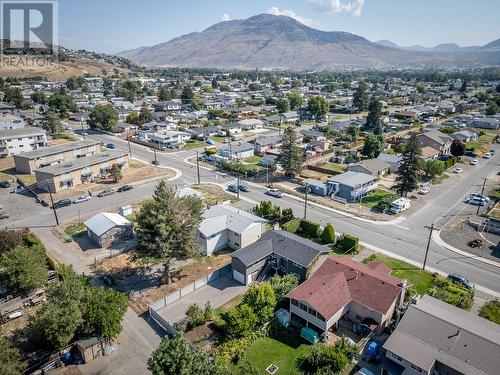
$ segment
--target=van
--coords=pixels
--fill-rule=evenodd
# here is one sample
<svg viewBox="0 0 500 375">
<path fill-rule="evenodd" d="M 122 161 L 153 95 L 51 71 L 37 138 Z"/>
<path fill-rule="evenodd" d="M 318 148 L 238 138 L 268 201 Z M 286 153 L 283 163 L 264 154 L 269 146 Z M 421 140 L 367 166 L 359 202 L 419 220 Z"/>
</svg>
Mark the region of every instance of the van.
<svg viewBox="0 0 500 375">
<path fill-rule="evenodd" d="M 402 212 L 406 210 L 411 207 L 411 203 L 410 199 L 406 198 L 398 198 L 398 199 L 394 201 L 390 204 L 389 211 L 394 214 L 397 214 Z"/>
</svg>

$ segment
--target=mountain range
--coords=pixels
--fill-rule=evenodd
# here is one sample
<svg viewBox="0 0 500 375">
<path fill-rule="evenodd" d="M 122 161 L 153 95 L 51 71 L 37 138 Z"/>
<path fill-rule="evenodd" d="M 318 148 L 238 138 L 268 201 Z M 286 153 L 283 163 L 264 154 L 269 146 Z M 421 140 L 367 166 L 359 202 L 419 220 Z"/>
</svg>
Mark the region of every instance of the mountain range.
<svg viewBox="0 0 500 375">
<path fill-rule="evenodd" d="M 289 69 L 293 70 L 318 69 L 379 68 L 404 67 L 475 66 L 490 64 L 500 64 L 500 39 L 486 45 L 469 50 L 456 50 L 459 46 L 451 45 L 439 45 L 430 50 L 419 50 L 403 48 L 389 41 L 372 42 L 358 35 L 339 31 L 321 31 L 307 26 L 289 17 L 263 14 L 244 19 L 220 22 L 200 32 L 193 32 L 156 45 L 141 47 L 116 54 L 129 59 L 138 64 L 153 67 L 176 67 L 242 69 Z"/>
</svg>

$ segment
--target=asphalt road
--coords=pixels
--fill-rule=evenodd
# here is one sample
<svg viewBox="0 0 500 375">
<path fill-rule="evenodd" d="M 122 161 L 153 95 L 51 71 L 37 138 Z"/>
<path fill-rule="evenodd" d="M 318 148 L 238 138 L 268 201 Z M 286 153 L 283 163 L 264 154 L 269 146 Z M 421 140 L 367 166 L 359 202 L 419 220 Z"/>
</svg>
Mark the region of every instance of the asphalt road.
<svg viewBox="0 0 500 375">
<path fill-rule="evenodd" d="M 427 204 L 405 220 L 392 224 L 384 224 L 369 222 L 337 212 L 333 212 L 327 208 L 309 204 L 308 209 L 308 218 L 323 224 L 331 222 L 339 233 L 350 233 L 360 238 L 363 243 L 375 250 L 380 249 L 418 263 L 423 262 L 429 232 L 424 226 L 434 223 L 439 227 L 439 223 L 444 223 L 464 206 L 463 199 L 471 192 L 479 191 L 482 178 L 499 169 L 498 165 L 499 153 L 488 160 L 482 158 L 478 166 L 466 167 L 461 177 L 462 183 L 447 184 L 440 194 L 430 200 Z M 451 251 L 431 241 L 427 265 L 431 269 L 447 273 L 456 273 L 466 276 L 478 285 L 500 294 L 500 278 L 499 268 L 469 257 L 465 257 Z M 58 210 L 61 222 L 72 221 L 78 216 L 87 217 L 102 210 L 116 209 L 120 206 L 150 197 L 157 182 L 136 185 L 133 190 L 102 198 L 94 197 L 91 201 L 78 205 L 74 205 Z M 184 150 L 167 153 L 155 153 L 161 167 L 171 167 L 183 174 L 169 184 L 184 186 L 197 183 L 197 167 L 185 161 L 196 154 L 195 150 Z M 265 188 L 251 184 L 249 193 L 241 193 L 242 199 L 258 202 L 265 199 L 270 200 L 284 208 L 292 208 L 296 216 L 303 216 L 303 202 L 288 196 L 278 199 L 264 194 Z M 18 226 L 45 225 L 49 222 L 54 223 L 51 211 L 43 208 L 43 213 L 16 221 L 11 224 Z M 216 183 L 226 185 L 235 181 L 232 177 L 200 167 L 201 183 Z M 155 156 L 151 149 L 130 142 L 132 157 L 150 163 L 154 160 Z M 114 143 L 118 149 L 129 151 L 129 146 L 127 142 L 106 134 L 90 132 L 87 138 Z"/>
</svg>

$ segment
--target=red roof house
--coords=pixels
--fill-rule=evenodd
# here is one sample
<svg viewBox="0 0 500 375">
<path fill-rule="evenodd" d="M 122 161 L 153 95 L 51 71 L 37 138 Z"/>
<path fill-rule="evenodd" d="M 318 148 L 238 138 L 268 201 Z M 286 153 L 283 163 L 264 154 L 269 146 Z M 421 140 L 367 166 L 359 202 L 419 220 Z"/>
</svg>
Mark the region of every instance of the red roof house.
<svg viewBox="0 0 500 375">
<path fill-rule="evenodd" d="M 362 264 L 345 257 L 336 257 L 327 259 L 310 278 L 293 290 L 287 296 L 290 300 L 290 311 L 293 315 L 305 320 L 307 325 L 312 325 L 322 332 L 329 330 L 344 315 L 356 323 L 367 319 L 375 322 L 379 328 L 383 328 L 391 318 L 395 309 L 404 299 L 405 282 L 389 274 L 391 268 L 379 263 Z"/>
</svg>

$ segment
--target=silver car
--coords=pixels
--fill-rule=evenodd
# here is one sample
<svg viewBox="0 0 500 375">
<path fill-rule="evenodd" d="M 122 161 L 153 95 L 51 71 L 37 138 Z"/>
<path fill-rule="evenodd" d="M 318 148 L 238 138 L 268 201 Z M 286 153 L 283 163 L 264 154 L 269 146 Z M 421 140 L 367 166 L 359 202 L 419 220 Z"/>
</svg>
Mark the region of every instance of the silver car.
<svg viewBox="0 0 500 375">
<path fill-rule="evenodd" d="M 73 201 L 74 204 L 82 203 L 87 201 L 91 200 L 91 197 L 88 195 L 79 195 L 81 196 L 77 196 Z"/>
</svg>

